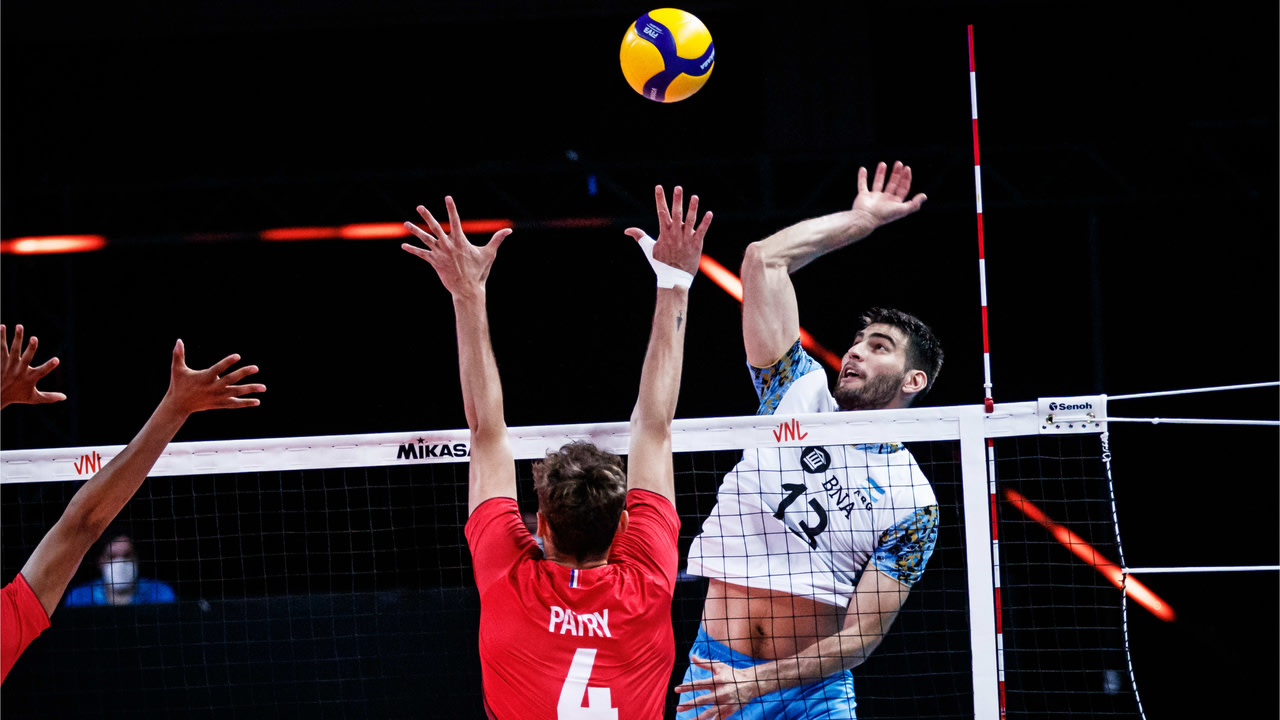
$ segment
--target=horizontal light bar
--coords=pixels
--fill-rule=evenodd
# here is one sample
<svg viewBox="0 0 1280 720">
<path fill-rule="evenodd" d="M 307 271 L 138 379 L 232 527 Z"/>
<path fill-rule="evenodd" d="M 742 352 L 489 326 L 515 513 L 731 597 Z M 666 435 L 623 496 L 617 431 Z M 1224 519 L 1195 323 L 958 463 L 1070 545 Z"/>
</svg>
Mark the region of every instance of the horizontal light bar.
<svg viewBox="0 0 1280 720">
<path fill-rule="evenodd" d="M 385 222 L 383 223 L 363 223 L 329 227 L 302 227 L 269 229 L 258 233 L 259 239 L 266 241 L 304 241 L 337 239 L 348 240 L 372 240 L 407 238 L 410 234 L 401 222 Z M 462 221 L 462 228 L 465 233 L 490 233 L 515 225 L 508 219 L 483 219 Z M 450 231 L 450 225 L 442 222 L 441 227 L 446 233 Z"/>
<path fill-rule="evenodd" d="M 23 237 L 0 241 L 0 254 L 49 254 L 87 252 L 99 250 L 105 247 L 107 243 L 106 237 L 99 235 L 65 235 L 61 236 Z"/>
</svg>

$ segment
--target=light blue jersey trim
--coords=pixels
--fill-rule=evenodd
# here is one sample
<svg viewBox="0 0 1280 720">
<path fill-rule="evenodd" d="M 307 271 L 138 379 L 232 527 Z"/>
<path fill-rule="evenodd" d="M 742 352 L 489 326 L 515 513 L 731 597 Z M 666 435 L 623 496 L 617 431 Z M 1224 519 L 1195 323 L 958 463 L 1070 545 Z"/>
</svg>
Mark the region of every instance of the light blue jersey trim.
<svg viewBox="0 0 1280 720">
<path fill-rule="evenodd" d="M 783 356 L 772 365 L 766 368 L 758 368 L 747 363 L 757 394 L 760 400 L 756 415 L 772 415 L 792 384 L 817 368 L 816 362 L 803 348 L 798 339 Z"/>
<path fill-rule="evenodd" d="M 938 531 L 939 505 L 929 505 L 920 508 L 884 532 L 870 560 L 876 568 L 909 587 L 915 584 L 922 575 L 935 547 Z"/>
<path fill-rule="evenodd" d="M 905 444 L 894 442 L 888 442 L 886 443 L 867 443 L 854 445 L 854 448 L 871 454 L 879 454 L 883 455 L 892 454 L 906 449 Z"/>
</svg>

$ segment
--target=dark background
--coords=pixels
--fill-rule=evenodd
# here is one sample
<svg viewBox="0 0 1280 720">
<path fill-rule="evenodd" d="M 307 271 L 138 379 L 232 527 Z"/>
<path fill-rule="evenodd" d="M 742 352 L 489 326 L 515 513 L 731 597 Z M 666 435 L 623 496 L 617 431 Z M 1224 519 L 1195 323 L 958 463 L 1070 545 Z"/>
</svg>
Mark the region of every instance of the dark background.
<svg viewBox="0 0 1280 720">
<path fill-rule="evenodd" d="M 490 314 L 511 425 L 624 420 L 633 403 L 652 304 L 651 273 L 621 229 L 653 225 L 652 186 L 681 184 L 717 214 L 705 252 L 735 271 L 745 245 L 795 221 L 849 206 L 858 166 L 900 159 L 912 166 L 925 209 L 795 274 L 803 325 L 831 350 L 843 350 L 854 313 L 869 304 L 898 305 L 932 322 L 949 354 L 931 405 L 980 403 L 983 379 L 966 25 L 974 25 L 994 394 L 998 402 L 1100 392 L 1116 395 L 1278 379 L 1277 8 L 1249 4 L 1053 2 L 705 3 L 690 6 L 716 38 L 717 69 L 698 95 L 672 106 L 645 101 L 625 84 L 616 61 L 622 32 L 649 5 L 592 2 L 226 2 L 90 4 L 6 1 L 0 8 L 0 235 L 102 234 L 109 248 L 85 255 L 0 256 L 0 323 L 25 325 L 63 365 L 41 385 L 71 397 L 57 406 L 6 408 L 0 441 L 5 449 L 126 443 L 164 393 L 171 344 L 183 337 L 191 366 L 206 366 L 232 351 L 259 365 L 269 390 L 259 409 L 194 416 L 177 440 L 379 432 L 462 427 L 451 305 L 431 270 L 387 240 L 264 244 L 244 238 L 266 228 L 412 220 L 417 203 L 443 212 L 443 195 L 454 194 L 464 218 L 509 218 L 514 228 L 490 279 Z M 1129 566 L 1276 564 L 1277 440 L 1274 429 L 1112 425 L 1119 514 Z M 1276 708 L 1278 581 L 1273 572 L 1152 576 L 1147 582 L 1182 614 L 1167 626 L 1131 611 L 1135 660 L 1148 710 Z M 680 417 L 746 414 L 755 409 L 744 375 L 737 303 L 703 278 L 694 284 Z M 1112 415 L 1275 419 L 1274 389 L 1112 403 Z M 557 219 L 605 218 L 592 229 L 557 229 Z"/>
</svg>

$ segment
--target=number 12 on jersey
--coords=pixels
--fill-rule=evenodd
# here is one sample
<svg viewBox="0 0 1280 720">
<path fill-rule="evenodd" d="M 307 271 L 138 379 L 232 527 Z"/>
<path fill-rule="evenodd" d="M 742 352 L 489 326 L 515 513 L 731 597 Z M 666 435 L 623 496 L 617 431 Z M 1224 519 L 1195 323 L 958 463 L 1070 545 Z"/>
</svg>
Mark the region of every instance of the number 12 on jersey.
<svg viewBox="0 0 1280 720">
<path fill-rule="evenodd" d="M 807 488 L 805 484 L 782 484 L 782 489 L 790 493 L 779 503 L 774 515 L 775 519 L 782 520 L 791 531 L 804 540 L 814 549 L 818 548 L 817 536 L 826 529 L 828 522 L 827 514 L 820 502 L 816 499 L 810 499 L 809 506 L 817 513 L 818 521 L 816 526 L 812 527 L 802 520 L 798 521 L 799 529 L 793 526 L 785 517 L 786 510 L 802 495 L 806 492 Z"/>
<path fill-rule="evenodd" d="M 597 652 L 595 648 L 578 648 L 575 653 L 559 697 L 557 708 L 557 720 L 618 720 L 618 710 L 611 707 L 611 690 L 606 687 L 587 687 Z M 587 707 L 581 705 L 585 692 L 587 699 Z"/>
</svg>

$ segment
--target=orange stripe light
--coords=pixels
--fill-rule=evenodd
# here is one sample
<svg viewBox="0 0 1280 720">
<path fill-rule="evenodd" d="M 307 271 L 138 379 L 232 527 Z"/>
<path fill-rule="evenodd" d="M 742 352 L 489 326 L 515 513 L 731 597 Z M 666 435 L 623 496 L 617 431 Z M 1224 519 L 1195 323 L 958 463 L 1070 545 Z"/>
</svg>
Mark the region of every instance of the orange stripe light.
<svg viewBox="0 0 1280 720">
<path fill-rule="evenodd" d="M 1043 526 L 1050 534 L 1075 555 L 1094 568 L 1118 588 L 1125 589 L 1129 596 L 1160 619 L 1171 623 L 1175 618 L 1175 613 L 1169 605 L 1135 578 L 1129 577 L 1126 584 L 1123 570 L 1100 553 L 1071 530 L 1053 521 L 1031 502 L 1019 493 L 1011 489 L 1004 489 L 1003 493 L 1006 500 L 1030 518 Z"/>
<path fill-rule="evenodd" d="M 304 241 L 330 239 L 338 237 L 340 229 L 336 227 L 297 227 L 295 228 L 279 228 L 266 230 L 259 232 L 259 239 L 266 241 Z"/>
<path fill-rule="evenodd" d="M 105 247 L 107 243 L 106 237 L 99 235 L 68 235 L 58 236 L 23 237 L 0 241 L 0 254 L 53 254 L 97 251 Z"/>
<path fill-rule="evenodd" d="M 404 237 L 410 234 L 403 223 L 387 223 L 366 223 L 345 225 L 337 229 L 339 238 L 349 240 L 389 239 Z"/>
<path fill-rule="evenodd" d="M 510 219 L 483 219 L 479 220 L 466 220 L 462 221 L 462 230 L 466 233 L 494 233 L 505 228 L 514 228 L 514 225 Z M 450 226 L 447 222 L 440 225 L 446 232 L 450 232 Z"/>
<path fill-rule="evenodd" d="M 712 258 L 704 254 L 700 260 L 700 270 L 741 304 L 743 300 L 743 290 L 741 281 L 737 276 Z"/>
<path fill-rule="evenodd" d="M 813 355 L 833 369 L 839 371 L 842 366 L 841 358 L 833 352 L 820 345 L 809 333 L 800 327 L 800 338 L 803 347 Z"/>
<path fill-rule="evenodd" d="M 401 222 L 351 224 L 335 227 L 302 227 L 269 229 L 259 233 L 259 239 L 266 241 L 303 241 L 336 239 L 351 240 L 373 240 L 402 238 L 411 235 Z M 467 233 L 491 233 L 514 225 L 509 219 L 483 219 L 462 222 L 462 230 Z M 442 222 L 441 227 L 446 233 L 450 232 L 450 225 Z"/>
<path fill-rule="evenodd" d="M 710 257 L 704 254 L 700 260 L 700 271 L 718 285 L 739 302 L 743 302 L 743 289 L 741 280 L 732 272 Z M 841 358 L 820 344 L 804 329 L 800 327 L 800 338 L 803 347 L 813 355 L 833 369 L 839 370 L 841 366 Z"/>
<path fill-rule="evenodd" d="M 545 229 L 578 229 L 610 227 L 614 225 L 614 219 L 609 217 L 582 217 L 580 218 L 566 218 L 540 221 L 536 223 L 537 227 Z"/>
</svg>

